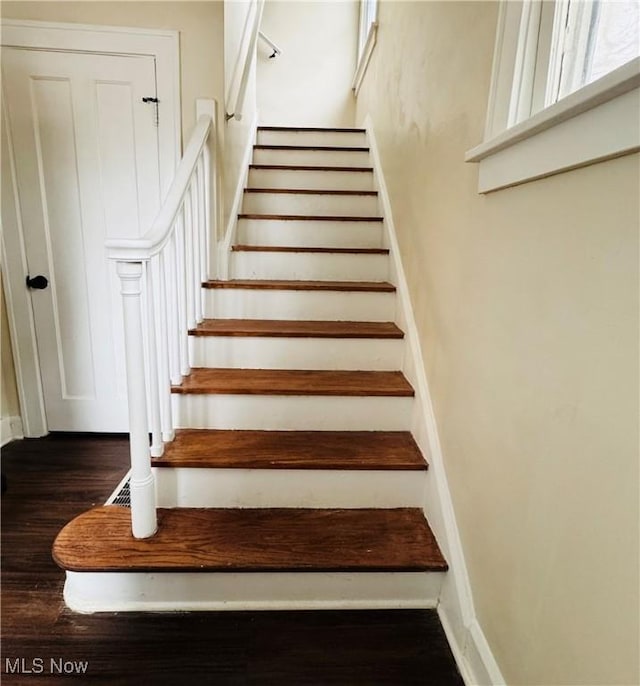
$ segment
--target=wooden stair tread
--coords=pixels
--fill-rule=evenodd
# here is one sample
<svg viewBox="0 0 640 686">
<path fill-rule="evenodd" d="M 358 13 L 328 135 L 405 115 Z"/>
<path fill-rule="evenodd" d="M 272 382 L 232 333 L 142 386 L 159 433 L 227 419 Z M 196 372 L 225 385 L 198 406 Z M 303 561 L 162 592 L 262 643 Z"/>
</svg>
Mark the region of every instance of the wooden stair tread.
<svg viewBox="0 0 640 686">
<path fill-rule="evenodd" d="M 306 189 L 284 188 L 245 188 L 244 193 L 251 194 L 286 194 L 309 195 L 327 195 L 350 196 L 377 196 L 379 192 L 371 190 L 353 190 L 331 189 Z"/>
<path fill-rule="evenodd" d="M 399 339 L 404 337 L 403 332 L 392 322 L 330 321 L 278 320 L 234 319 L 205 319 L 196 328 L 189 331 L 190 335 L 199 336 L 239 336 L 308 338 L 356 338 Z"/>
<path fill-rule="evenodd" d="M 230 280 L 210 280 L 202 283 L 202 287 L 212 289 L 216 288 L 263 289 L 288 290 L 331 291 L 378 292 L 395 292 L 395 286 L 387 282 L 339 281 L 315 281 L 281 280 L 238 279 Z"/>
<path fill-rule="evenodd" d="M 347 254 L 389 255 L 389 249 L 381 248 L 359 248 L 337 247 L 317 247 L 295 246 L 267 246 L 238 244 L 231 247 L 232 251 L 241 252 L 277 252 L 298 253 Z"/>
<path fill-rule="evenodd" d="M 322 221 L 345 222 L 382 222 L 384 217 L 378 216 L 360 216 L 342 215 L 338 216 L 328 215 L 308 215 L 286 214 L 241 213 L 237 215 L 239 219 L 269 220 L 300 221 Z"/>
<path fill-rule="evenodd" d="M 179 394 L 246 394 L 251 395 L 360 396 L 413 397 L 414 390 L 401 372 L 375 371 L 299 370 L 216 368 L 192 368 L 191 374 L 183 379 L 180 385 L 171 387 L 172 392 Z"/>
<path fill-rule="evenodd" d="M 140 572 L 391 572 L 446 571 L 447 566 L 421 510 L 411 508 L 346 510 L 328 509 L 221 509 L 178 508 L 158 510 L 158 531 L 152 538 L 136 539 L 131 535 L 130 509 L 116 506 L 103 506 L 88 511 L 67 524 L 57 537 L 53 547 L 53 558 L 59 566 L 69 571 Z"/>
<path fill-rule="evenodd" d="M 314 151 L 359 152 L 369 152 L 369 148 L 365 146 L 331 146 L 309 145 L 291 145 L 269 144 L 258 144 L 253 146 L 255 150 L 271 150 Z"/>
<path fill-rule="evenodd" d="M 349 133 L 366 133 L 366 130 L 361 128 L 348 128 L 340 127 L 336 128 L 326 127 L 306 127 L 284 126 L 258 126 L 257 131 L 290 131 L 294 132 L 298 131 L 305 132 L 326 132 Z"/>
<path fill-rule="evenodd" d="M 427 469 L 427 464 L 413 438 L 409 432 L 309 431 L 279 431 L 182 429 L 177 431 L 174 441 L 166 445 L 163 456 L 152 460 L 153 466 L 160 467 L 260 469 L 337 469 L 360 470 L 410 470 L 421 471 Z"/>
<path fill-rule="evenodd" d="M 248 168 L 259 170 L 285 170 L 308 171 L 326 171 L 368 173 L 373 173 L 373 167 L 334 166 L 320 165 L 277 164 L 250 164 Z"/>
</svg>

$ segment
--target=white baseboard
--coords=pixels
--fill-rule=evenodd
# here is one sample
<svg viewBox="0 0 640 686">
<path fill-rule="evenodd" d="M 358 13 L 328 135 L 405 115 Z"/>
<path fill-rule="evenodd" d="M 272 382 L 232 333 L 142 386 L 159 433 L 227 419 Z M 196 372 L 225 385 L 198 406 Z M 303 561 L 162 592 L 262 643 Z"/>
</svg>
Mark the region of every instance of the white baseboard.
<svg viewBox="0 0 640 686">
<path fill-rule="evenodd" d="M 439 598 L 438 611 L 458 666 L 467 685 L 486 685 L 497 686 L 505 683 L 476 617 L 469 579 L 448 484 L 438 432 L 408 287 L 401 259 L 390 200 L 383 173 L 380 155 L 371 118 L 367 116 L 363 125 L 367 131 L 375 180 L 385 220 L 386 241 L 391 253 L 391 282 L 397 287 L 398 303 L 396 322 L 405 332 L 407 347 L 403 371 L 417 393 L 411 433 L 429 461 L 424 511 L 450 567 Z"/>
<path fill-rule="evenodd" d="M 464 644 L 459 643 L 452 629 L 446 612 L 438 605 L 438 614 L 449 643 L 457 665 L 464 681 L 467 686 L 504 686 L 506 683 L 482 630 L 475 618 L 467 628 Z"/>
<path fill-rule="evenodd" d="M 4 446 L 11 441 L 24 438 L 23 428 L 21 418 L 18 416 L 1 417 L 0 436 L 0 446 Z"/>
<path fill-rule="evenodd" d="M 502 686 L 506 683 L 480 625 L 475 618 L 468 627 L 468 637 L 467 644 L 465 648 L 464 658 L 469 667 L 471 675 L 477 680 L 474 683 L 490 686 Z"/>
<path fill-rule="evenodd" d="M 234 243 L 237 229 L 238 219 L 244 196 L 244 190 L 247 185 L 250 165 L 257 136 L 258 111 L 256 111 L 250 125 L 240 168 L 239 175 L 224 237 L 217 247 L 217 269 L 218 279 L 228 280 L 229 276 L 231 247 Z"/>
</svg>

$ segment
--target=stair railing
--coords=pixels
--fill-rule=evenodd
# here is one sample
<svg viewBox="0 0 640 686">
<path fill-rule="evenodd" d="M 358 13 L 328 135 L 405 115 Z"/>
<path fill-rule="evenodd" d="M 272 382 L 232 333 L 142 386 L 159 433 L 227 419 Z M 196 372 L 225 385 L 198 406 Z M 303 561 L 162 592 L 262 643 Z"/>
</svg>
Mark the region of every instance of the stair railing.
<svg viewBox="0 0 640 686">
<path fill-rule="evenodd" d="M 210 157 L 207 142 L 213 131 L 213 117 L 202 113 L 197 122 L 164 202 L 150 230 L 142 238 L 108 239 L 106 243 L 108 257 L 116 262 L 123 302 L 125 351 L 130 441 L 131 475 L 130 483 L 132 532 L 135 538 L 150 538 L 157 529 L 155 481 L 151 466 L 151 457 L 160 457 L 163 452 L 163 444 L 174 437 L 171 397 L 171 385 L 181 383 L 183 377 L 189 374 L 188 332 L 203 319 L 204 307 L 202 282 L 207 278 L 210 234 Z"/>
<path fill-rule="evenodd" d="M 244 29 L 240 44 L 233 74 L 229 84 L 225 103 L 227 120 L 234 118 L 239 121 L 242 119 L 242 112 L 251 69 L 256 51 L 256 47 L 260 29 L 265 0 L 252 0 L 248 11 Z"/>
</svg>

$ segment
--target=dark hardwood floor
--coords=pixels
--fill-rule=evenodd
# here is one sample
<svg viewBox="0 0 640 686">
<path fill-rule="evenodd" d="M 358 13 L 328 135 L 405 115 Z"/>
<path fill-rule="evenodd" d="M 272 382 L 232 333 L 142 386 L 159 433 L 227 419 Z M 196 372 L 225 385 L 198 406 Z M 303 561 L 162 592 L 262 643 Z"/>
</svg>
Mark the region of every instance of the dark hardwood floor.
<svg viewBox="0 0 640 686">
<path fill-rule="evenodd" d="M 81 615 L 66 610 L 62 598 L 64 575 L 51 559 L 52 541 L 65 522 L 92 506 L 102 504 L 128 469 L 127 441 L 120 437 L 54 436 L 16 442 L 2 449 L 2 470 L 9 486 L 2 498 L 2 683 L 32 686 L 58 683 L 61 678 L 81 684 L 184 684 L 296 686 L 367 686 L 384 685 L 458 686 L 462 684 L 435 611 L 364 611 L 201 613 L 125 613 Z M 83 674 L 81 662 L 87 663 Z"/>
</svg>

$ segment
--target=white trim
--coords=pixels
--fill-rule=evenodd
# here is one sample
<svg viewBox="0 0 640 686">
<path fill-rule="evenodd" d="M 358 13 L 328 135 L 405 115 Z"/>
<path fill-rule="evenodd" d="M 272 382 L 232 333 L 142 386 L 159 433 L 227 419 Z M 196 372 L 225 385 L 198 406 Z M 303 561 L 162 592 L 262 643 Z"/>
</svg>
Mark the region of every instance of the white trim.
<svg viewBox="0 0 640 686">
<path fill-rule="evenodd" d="M 257 139 L 257 127 L 259 114 L 257 110 L 250 125 L 240 168 L 240 172 L 237 183 L 224 237 L 220 242 L 217 249 L 217 270 L 218 278 L 225 280 L 229 278 L 231 247 L 235 240 L 238 222 L 238 217 L 244 196 L 244 190 L 248 182 L 249 168 L 252 158 L 253 148 Z"/>
<path fill-rule="evenodd" d="M 464 682 L 468 686 L 505 686 L 506 682 L 498 666 L 477 620 L 472 620 L 468 628 L 464 644 L 460 643 L 452 630 L 447 613 L 439 605 L 438 615 L 454 657 Z"/>
<path fill-rule="evenodd" d="M 155 57 L 157 97 L 160 101 L 173 102 L 172 108 L 161 111 L 158 140 L 172 141 L 170 145 L 160 146 L 160 181 L 163 194 L 166 194 L 172 182 L 180 156 L 181 144 L 181 109 L 179 32 L 135 28 L 4 19 L 0 22 L 2 46 L 71 52 L 104 53 L 122 55 L 149 55 Z M 16 236 L 2 232 L 2 258 L 10 334 L 12 341 L 19 399 L 25 436 L 38 437 L 48 433 L 31 303 L 23 282 L 27 270 L 19 203 L 16 202 Z M 14 195 L 17 199 L 17 189 L 13 177 Z M 9 154 L 13 168 L 12 149 Z M 10 140 L 10 132 L 7 125 L 6 129 Z"/>
<path fill-rule="evenodd" d="M 2 276 L 7 309 L 8 325 L 12 347 L 18 397 L 25 436 L 38 437 L 46 435 L 48 431 L 45 412 L 32 302 L 24 283 L 25 276 L 28 272 L 21 208 L 19 203 L 13 146 L 6 106 L 6 99 L 2 97 L 2 109 L 3 127 L 2 146 L 7 145 L 7 150 L 2 149 L 2 219 L 3 229 L 0 233 L 0 259 L 3 266 Z M 12 210 L 16 231 L 8 231 L 7 226 L 12 222 L 7 220 L 6 214 Z M 10 196 L 7 187 L 11 183 Z"/>
<path fill-rule="evenodd" d="M 21 417 L 17 416 L 1 417 L 0 434 L 0 446 L 4 446 L 14 440 L 25 438 L 24 437 Z"/>
<path fill-rule="evenodd" d="M 220 223 L 220 213 L 222 202 L 220 165 L 220 156 L 218 142 L 219 131 L 218 104 L 215 99 L 197 98 L 196 103 L 196 121 L 203 115 L 209 116 L 212 122 L 211 131 L 207 143 L 210 154 L 209 181 L 209 208 L 208 227 L 209 225 L 207 264 L 207 278 L 216 278 L 217 270 L 216 250 L 217 240 Z"/>
<path fill-rule="evenodd" d="M 490 192 L 624 155 L 640 150 L 640 89 L 636 89 L 557 125 L 485 158 L 480 163 L 478 189 L 480 193 Z"/>
<path fill-rule="evenodd" d="M 465 660 L 471 673 L 475 678 L 477 683 L 486 683 L 490 686 L 504 686 L 506 681 L 501 672 L 488 643 L 485 635 L 477 619 L 474 619 L 468 627 L 467 642 L 465 648 Z"/>
<path fill-rule="evenodd" d="M 468 151 L 465 155 L 465 162 L 479 162 L 487 157 L 551 128 L 640 87 L 640 57 L 548 107 L 526 120 L 508 129 Z"/>
<path fill-rule="evenodd" d="M 52 22 L 18 19 L 2 19 L 0 23 L 3 28 L 3 32 L 7 29 L 12 30 L 18 28 L 32 29 L 38 31 L 76 31 L 80 34 L 88 31 L 95 34 L 104 33 L 129 34 L 144 36 L 173 37 L 177 35 L 177 31 L 144 28 L 74 23 Z M 67 50 L 66 37 L 62 34 L 57 34 L 58 48 Z M 39 48 L 43 47 L 40 43 L 41 36 L 37 34 L 31 34 L 33 38 L 30 47 Z M 87 50 L 94 52 L 96 46 L 89 42 L 85 45 Z M 3 44 L 10 45 L 24 45 L 21 43 L 8 43 L 3 34 Z"/>
<path fill-rule="evenodd" d="M 459 671 L 466 686 L 490 686 L 491 682 L 484 681 L 481 675 L 483 672 L 473 671 L 465 657 L 465 644 L 460 642 L 459 637 L 452 629 L 447 613 L 439 606 L 437 609 L 439 619 L 444 631 L 446 638 Z"/>
<path fill-rule="evenodd" d="M 249 79 L 256 57 L 257 42 L 264 9 L 265 0 L 251 0 L 247 14 L 232 77 L 230 81 L 225 101 L 225 116 L 227 120 L 232 118 L 238 121 L 242 121 L 244 102 Z"/>
<path fill-rule="evenodd" d="M 109 259 L 128 261 L 146 261 L 161 252 L 168 242 L 172 235 L 178 213 L 182 207 L 187 192 L 199 160 L 207 143 L 213 124 L 212 117 L 205 112 L 198 119 L 175 175 L 174 182 L 169 190 L 151 227 L 140 238 L 111 238 L 104 241 Z"/>
<path fill-rule="evenodd" d="M 549 67 L 547 81 L 545 89 L 543 106 L 547 106 L 557 101 L 561 78 L 563 62 L 562 57 L 562 52 L 566 38 L 566 31 L 567 15 L 569 11 L 570 0 L 555 0 L 553 14 L 548 61 Z"/>
<path fill-rule="evenodd" d="M 535 65 L 537 58 L 537 36 L 539 29 L 542 6 L 541 0 L 531 0 L 523 4 L 514 67 L 514 85 L 511 95 L 509 106 L 508 121 L 510 125 L 529 115 L 531 111 Z"/>
<path fill-rule="evenodd" d="M 465 153 L 465 162 L 479 162 L 479 192 L 484 193 L 501 189 L 640 150 L 640 59 L 635 59 L 509 128 L 507 116 L 514 121 L 527 116 L 527 111 L 538 106 L 534 100 L 540 99 L 543 85 L 537 72 L 548 72 L 548 58 L 551 24 L 549 12 L 539 16 L 536 0 L 525 3 L 502 3 L 499 15 L 484 142 Z M 535 25 L 540 28 L 540 37 L 534 32 Z"/>
<path fill-rule="evenodd" d="M 459 667 L 467 684 L 486 683 L 499 685 L 504 682 L 486 641 L 475 652 L 481 657 L 470 659 L 469 650 L 474 649 L 469 637 L 473 630 L 475 638 L 482 635 L 476 618 L 471 589 L 446 473 L 437 427 L 408 286 L 401 259 L 390 199 L 384 178 L 379 150 L 371 117 L 367 115 L 365 121 L 374 173 L 385 220 L 388 244 L 391 252 L 393 274 L 390 280 L 396 284 L 398 299 L 397 323 L 404 329 L 407 348 L 403 371 L 416 390 L 416 394 L 412 433 L 431 465 L 427 474 L 427 493 L 424 506 L 425 513 L 450 567 L 441 591 L 438 609 Z M 491 677 L 491 681 L 480 680 L 482 669 Z"/>
<path fill-rule="evenodd" d="M 136 572 L 67 572 L 64 590 L 64 600 L 68 607 L 77 612 L 176 611 L 338 610 L 357 609 L 435 609 L 444 573 L 438 572 L 212 572 L 187 573 L 181 572 L 146 573 Z"/>
<path fill-rule="evenodd" d="M 515 68 L 515 58 L 523 5 L 519 2 L 501 2 L 499 6 L 490 86 L 484 135 L 486 141 L 506 128 L 508 119 L 508 105 L 510 101 Z"/>
<path fill-rule="evenodd" d="M 160 112 L 159 140 L 170 136 L 173 141 L 173 150 L 163 158 L 161 149 L 160 171 L 163 194 L 167 192 L 180 157 L 181 145 L 181 107 L 179 35 L 178 31 L 156 30 L 139 28 L 5 19 L 0 22 L 2 46 L 6 46 L 70 52 L 83 52 L 125 55 L 149 55 L 156 59 L 157 96 L 159 100 L 173 102 L 172 110 Z"/>
<path fill-rule="evenodd" d="M 352 89 L 355 95 L 357 96 L 368 67 L 373 51 L 377 41 L 378 22 L 376 21 L 371 23 L 365 44 L 363 48 L 362 53 L 355 72 L 352 84 Z"/>
<path fill-rule="evenodd" d="M 424 499 L 425 472 L 409 470 L 311 469 L 246 469 L 224 468 L 163 467 L 154 469 L 158 508 L 332 508 L 349 509 L 372 508 L 380 509 L 401 508 L 420 508 Z"/>
</svg>

